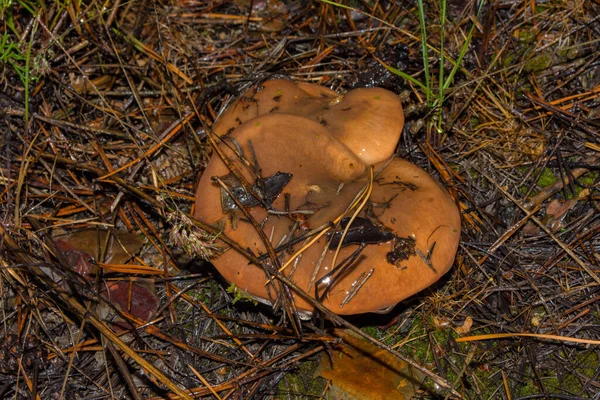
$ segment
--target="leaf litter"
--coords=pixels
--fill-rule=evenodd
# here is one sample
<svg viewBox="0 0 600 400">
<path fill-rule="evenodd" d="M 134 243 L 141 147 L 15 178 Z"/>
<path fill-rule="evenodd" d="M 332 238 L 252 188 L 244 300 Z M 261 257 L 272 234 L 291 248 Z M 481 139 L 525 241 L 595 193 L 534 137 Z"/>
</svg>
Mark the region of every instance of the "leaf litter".
<svg viewBox="0 0 600 400">
<path fill-rule="evenodd" d="M 208 248 L 207 256 L 236 244 L 220 242 L 218 227 L 207 227 L 199 237 L 189 224 L 195 184 L 212 151 L 207 142 L 207 130 L 227 104 L 250 85 L 267 78 L 283 76 L 343 91 L 374 83 L 397 92 L 412 110 L 397 154 L 427 169 L 448 189 L 463 212 L 463 238 L 453 271 L 438 285 L 400 304 L 386 316 L 370 315 L 346 319 L 429 373 L 413 398 L 519 399 L 543 396 L 576 399 L 597 398 L 599 321 L 598 131 L 600 127 L 600 64 L 597 53 L 600 6 L 595 2 L 445 2 L 443 63 L 440 59 L 440 12 L 437 2 L 424 2 L 430 93 L 439 94 L 439 69 L 450 71 L 462 59 L 440 100 L 428 103 L 424 87 L 390 73 L 392 67 L 425 84 L 418 10 L 413 2 L 247 1 L 185 1 L 161 2 L 15 2 L 1 7 L 0 77 L 2 229 L 0 284 L 3 344 L 0 348 L 1 398 L 320 398 L 330 389 L 325 380 L 295 373 L 326 354 L 339 339 L 330 328 L 342 322 L 329 315 L 294 325 L 279 312 L 234 299 L 208 262 L 191 257 L 186 249 Z M 105 233 L 132 235 L 135 247 L 107 245 Z M 557 180 L 551 187 L 540 186 L 540 178 L 549 171 Z M 102 294 L 114 287 L 122 290 L 117 302 Z M 135 298 L 149 307 L 141 314 L 133 311 Z M 77 243 L 87 234 L 93 243 L 80 248 Z M 114 260 L 108 256 L 128 249 Z"/>
</svg>

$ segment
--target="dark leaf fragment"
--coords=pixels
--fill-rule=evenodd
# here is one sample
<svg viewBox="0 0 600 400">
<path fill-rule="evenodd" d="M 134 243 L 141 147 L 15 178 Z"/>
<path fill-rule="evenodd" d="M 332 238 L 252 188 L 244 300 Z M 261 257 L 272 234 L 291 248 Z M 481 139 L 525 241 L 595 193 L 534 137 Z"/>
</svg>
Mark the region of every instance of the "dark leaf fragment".
<svg viewBox="0 0 600 400">
<path fill-rule="evenodd" d="M 252 187 L 253 192 L 262 197 L 261 200 L 269 204 L 276 199 L 292 178 L 292 174 L 280 172 L 277 172 L 271 176 L 263 179 L 258 179 Z M 231 193 L 237 198 L 240 203 L 246 207 L 253 207 L 262 204 L 260 200 L 256 198 L 244 188 L 233 174 L 228 174 L 220 179 L 228 186 Z M 221 204 L 224 213 L 234 211 L 237 207 L 235 201 L 221 188 Z"/>
<path fill-rule="evenodd" d="M 342 242 L 342 247 L 352 244 L 374 244 L 387 242 L 396 238 L 395 234 L 381 226 L 374 225 L 368 218 L 357 217 L 354 220 Z M 340 241 L 344 231 L 350 220 L 350 218 L 346 217 L 341 220 L 340 225 L 341 229 L 333 233 L 330 248 L 336 248 Z"/>
</svg>

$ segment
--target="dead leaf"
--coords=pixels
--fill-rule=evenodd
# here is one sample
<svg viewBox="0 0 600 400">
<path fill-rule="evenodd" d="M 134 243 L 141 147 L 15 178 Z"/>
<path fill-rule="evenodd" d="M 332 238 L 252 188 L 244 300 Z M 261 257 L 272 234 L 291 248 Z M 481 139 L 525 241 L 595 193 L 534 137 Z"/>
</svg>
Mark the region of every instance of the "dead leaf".
<svg viewBox="0 0 600 400">
<path fill-rule="evenodd" d="M 573 199 L 566 201 L 555 199 L 550 202 L 546 208 L 546 213 L 542 220 L 543 223 L 554 232 L 555 232 L 562 228 L 564 219 L 567 215 L 567 211 L 571 209 L 577 202 L 577 199 Z M 526 236 L 535 236 L 541 234 L 542 232 L 541 228 L 535 223 L 529 220 L 523 228 L 523 234 Z"/>
<path fill-rule="evenodd" d="M 336 329 L 333 334 L 343 339 L 343 343 L 334 347 L 330 357 L 324 352 L 317 373 L 324 378 L 333 381 L 329 394 L 329 399 L 362 400 L 410 399 L 421 385 L 424 375 L 390 353 L 367 342 L 349 331 Z"/>
<path fill-rule="evenodd" d="M 155 288 L 152 281 L 144 279 L 139 279 L 135 280 L 124 280 L 107 283 L 107 291 L 102 294 L 109 302 L 119 308 L 119 309 L 147 322 L 158 310 L 159 300 L 155 293 Z"/>
<path fill-rule="evenodd" d="M 54 237 L 55 242 L 67 243 L 70 247 L 88 255 L 97 261 L 101 261 L 114 264 L 123 264 L 139 251 L 144 242 L 142 236 L 123 230 L 114 230 L 108 243 L 104 260 L 100 259 L 103 247 L 105 246 L 108 230 L 104 229 L 89 228 Z"/>
<path fill-rule="evenodd" d="M 473 322 L 472 318 L 469 316 L 467 316 L 464 321 L 462 325 L 462 326 L 455 328 L 455 330 L 458 334 L 463 335 L 468 334 L 472 328 Z"/>
<path fill-rule="evenodd" d="M 70 242 L 64 239 L 55 239 L 54 241 L 56 246 L 63 254 L 68 266 L 77 273 L 89 280 L 88 276 L 97 273 L 97 267 L 93 262 L 91 255 L 85 252 L 79 250 L 72 246 Z"/>
</svg>

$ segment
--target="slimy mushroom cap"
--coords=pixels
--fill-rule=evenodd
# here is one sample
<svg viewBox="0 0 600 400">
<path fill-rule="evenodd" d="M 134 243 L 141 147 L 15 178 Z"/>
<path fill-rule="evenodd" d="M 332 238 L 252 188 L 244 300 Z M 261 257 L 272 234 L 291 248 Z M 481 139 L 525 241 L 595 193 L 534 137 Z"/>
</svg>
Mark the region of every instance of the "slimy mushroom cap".
<svg viewBox="0 0 600 400">
<path fill-rule="evenodd" d="M 370 181 L 368 164 L 334 132 L 329 123 L 324 124 L 305 116 L 276 112 L 250 118 L 227 134 L 220 146 L 223 152 L 247 182 L 264 192 L 265 181 L 278 173 L 291 174 L 276 196 L 245 207 L 261 226 L 283 265 L 307 240 L 296 240 L 311 230 L 333 221 L 341 222 L 306 249 L 282 272 L 300 287 L 320 300 L 330 310 L 339 314 L 355 314 L 385 310 L 436 282 L 452 266 L 460 235 L 460 217 L 456 206 L 446 191 L 427 173 L 410 162 L 395 159 L 388 163 L 376 163 L 370 198 L 348 229 L 335 265 L 332 265 L 337 245 L 352 213 L 344 214 L 357 195 Z M 247 249 L 267 262 L 266 249 L 254 227 L 242 216 L 239 210 L 223 208 L 223 191 L 212 178 L 232 176 L 228 168 L 219 157 L 213 156 L 200 180 L 196 194 L 195 217 L 203 222 L 220 226 L 225 234 Z M 242 254 L 230 249 L 211 261 L 224 278 L 255 297 L 271 303 L 276 302 L 263 268 L 250 264 Z M 331 111 L 322 107 L 316 114 L 331 121 L 346 111 Z M 313 307 L 300 296 L 295 295 L 296 307 L 311 312 Z M 345 101 L 354 108 L 366 100 L 356 100 L 350 92 L 338 104 Z M 368 114 L 389 110 L 385 105 L 370 106 Z M 353 255 L 357 257 L 342 270 L 337 268 Z M 377 100 L 388 99 L 388 93 L 380 93 Z M 284 80 L 291 90 L 298 87 Z M 371 98 L 375 92 L 364 89 Z M 237 181 L 229 179 L 229 184 L 238 185 Z M 266 88 L 273 88 L 267 81 Z"/>
<path fill-rule="evenodd" d="M 330 133 L 354 152 L 367 165 L 374 164 L 386 160 L 392 156 L 399 140 L 404 122 L 401 102 L 395 94 L 387 90 L 376 88 L 366 88 L 353 90 L 344 95 L 340 95 L 329 89 L 317 85 L 305 83 L 295 84 L 291 81 L 279 79 L 265 82 L 250 89 L 230 106 L 213 126 L 213 131 L 219 136 L 224 136 L 243 123 L 260 115 L 278 113 L 298 115 L 319 123 L 329 129 Z"/>
</svg>

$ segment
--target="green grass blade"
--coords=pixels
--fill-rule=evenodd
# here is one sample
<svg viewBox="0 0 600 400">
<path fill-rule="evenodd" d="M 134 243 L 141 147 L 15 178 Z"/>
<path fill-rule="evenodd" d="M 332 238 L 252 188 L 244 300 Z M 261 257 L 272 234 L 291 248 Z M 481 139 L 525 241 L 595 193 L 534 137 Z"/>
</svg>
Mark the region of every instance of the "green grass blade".
<svg viewBox="0 0 600 400">
<path fill-rule="evenodd" d="M 30 87 L 29 89 L 30 83 L 30 69 L 31 53 L 32 47 L 34 40 L 34 35 L 35 27 L 32 31 L 31 39 L 28 44 L 27 51 L 25 57 L 25 66 L 23 82 L 24 86 L 25 117 L 24 115 L 25 123 L 29 123 L 29 99 Z"/>
<path fill-rule="evenodd" d="M 427 57 L 424 57 L 425 74 L 426 78 L 426 84 L 424 84 L 418 80 L 404 72 L 388 65 L 384 62 L 376 57 L 375 57 L 377 61 L 389 71 L 392 73 L 405 79 L 416 85 L 425 91 L 428 101 L 433 97 L 433 94 L 430 87 L 428 63 Z M 358 12 L 363 12 L 353 7 L 338 3 L 332 0 L 320 0 L 321 2 L 338 7 Z M 420 12 L 422 27 L 422 44 L 424 47 L 424 54 L 427 54 L 427 46 L 425 38 L 426 37 L 424 23 L 424 14 Z M 364 14 L 388 26 L 394 27 L 392 25 L 380 19 L 368 14 Z M 420 9 L 422 12 L 422 0 L 420 0 L 421 5 Z"/>
<path fill-rule="evenodd" d="M 410 75 L 402 71 L 388 65 L 384 62 L 376 57 L 374 58 L 385 68 L 392 73 L 401 77 L 420 87 L 426 92 L 426 95 L 429 99 L 432 95 L 430 89 L 424 84 Z"/>
<path fill-rule="evenodd" d="M 472 38 L 476 26 L 477 25 L 473 22 L 466 39 L 462 47 L 458 58 L 450 74 L 444 83 L 444 90 L 446 90 L 450 85 L 457 71 L 460 66 L 469 46 L 471 42 Z M 479 17 L 484 2 L 480 2 L 480 7 L 477 11 L 477 18 Z"/>
<path fill-rule="evenodd" d="M 439 72 L 438 87 L 439 91 L 438 96 L 436 103 L 440 105 L 438 110 L 437 127 L 438 132 L 442 131 L 443 110 L 442 106 L 444 102 L 445 89 L 443 84 L 444 80 L 445 58 L 444 48 L 445 36 L 446 10 L 446 0 L 439 0 L 440 12 L 440 44 L 439 67 Z"/>
<path fill-rule="evenodd" d="M 355 10 L 353 7 L 338 3 L 335 2 L 330 0 L 321 0 L 321 2 L 328 4 L 333 5 L 337 7 L 343 8 L 351 10 Z"/>
<path fill-rule="evenodd" d="M 439 79 L 438 84 L 439 88 L 438 101 L 439 104 L 443 104 L 444 94 L 445 89 L 442 84 L 444 81 L 444 60 L 445 62 L 444 53 L 445 30 L 446 16 L 446 0 L 440 0 L 440 38 L 440 45 L 439 68 Z"/>
<path fill-rule="evenodd" d="M 419 20 L 421 31 L 421 39 L 422 53 L 423 63 L 425 78 L 425 84 L 427 88 L 426 93 L 427 99 L 427 103 L 431 105 L 432 94 L 430 78 L 429 72 L 429 68 L 427 46 L 427 38 L 425 22 L 425 15 L 423 3 L 423 0 L 418 0 Z"/>
</svg>

